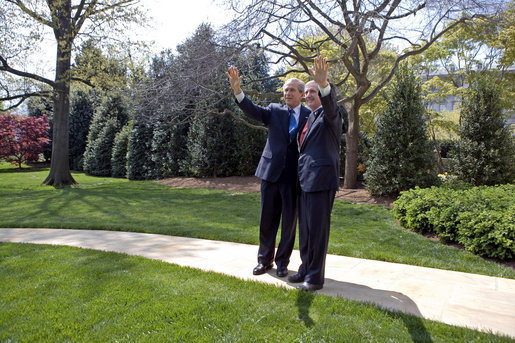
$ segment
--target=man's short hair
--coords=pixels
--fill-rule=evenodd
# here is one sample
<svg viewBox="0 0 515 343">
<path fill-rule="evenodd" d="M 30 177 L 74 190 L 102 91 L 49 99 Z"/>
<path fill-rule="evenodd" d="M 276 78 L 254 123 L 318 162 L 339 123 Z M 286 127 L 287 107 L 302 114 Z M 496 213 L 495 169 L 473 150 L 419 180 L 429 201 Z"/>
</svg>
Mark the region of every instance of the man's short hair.
<svg viewBox="0 0 515 343">
<path fill-rule="evenodd" d="M 305 85 L 305 89 L 308 85 L 314 84 L 318 90 L 318 84 L 313 80 L 308 81 Z"/>
<path fill-rule="evenodd" d="M 302 93 L 304 93 L 305 89 L 305 83 L 301 80 L 297 78 L 291 78 L 287 80 L 286 80 L 283 86 L 284 89 L 284 85 L 285 85 L 291 82 L 295 82 L 297 85 L 298 90 Z"/>
</svg>

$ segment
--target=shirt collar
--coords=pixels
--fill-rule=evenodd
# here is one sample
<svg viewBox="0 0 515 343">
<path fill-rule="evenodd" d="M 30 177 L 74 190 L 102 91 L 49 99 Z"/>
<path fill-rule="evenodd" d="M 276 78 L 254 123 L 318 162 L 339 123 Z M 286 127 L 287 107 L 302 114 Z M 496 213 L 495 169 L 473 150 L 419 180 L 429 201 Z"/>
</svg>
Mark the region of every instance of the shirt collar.
<svg viewBox="0 0 515 343">
<path fill-rule="evenodd" d="M 293 109 L 295 118 L 296 118 L 297 121 L 297 123 L 300 115 L 301 108 L 301 104 L 298 105 L 298 106 Z"/>
</svg>

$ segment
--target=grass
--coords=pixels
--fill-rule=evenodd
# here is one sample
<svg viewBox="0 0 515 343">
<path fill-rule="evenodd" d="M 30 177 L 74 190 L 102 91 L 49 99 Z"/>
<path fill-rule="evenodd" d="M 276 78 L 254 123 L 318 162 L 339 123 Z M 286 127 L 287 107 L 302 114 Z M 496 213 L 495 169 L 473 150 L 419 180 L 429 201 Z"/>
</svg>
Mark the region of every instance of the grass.
<svg viewBox="0 0 515 343">
<path fill-rule="evenodd" d="M 373 306 L 333 297 L 281 288 L 187 268 L 139 257 L 76 248 L 41 245 L 0 243 L 0 342 L 268 342 L 514 342 L 508 338 L 447 325 L 404 314 L 386 311 Z"/>
<path fill-rule="evenodd" d="M 0 243 L 0 342 L 60 342 L 64 341 L 87 342 L 119 341 L 124 342 L 454 342 L 513 342 L 512 339 L 443 324 L 347 300 L 280 288 L 132 256 L 74 248 L 41 245 Z M 90 177 L 77 172 L 73 177 L 80 183 L 80 187 L 60 188 L 40 186 L 49 170 L 27 169 L 19 171 L 0 163 L 0 227 L 37 227 L 139 231 L 257 244 L 259 217 L 259 195 L 216 191 L 169 188 L 150 181 L 136 182 L 119 179 Z M 436 243 L 403 229 L 396 224 L 390 210 L 379 206 L 358 205 L 336 200 L 334 211 L 329 253 L 376 259 L 515 278 L 512 270 L 457 249 Z"/>
<path fill-rule="evenodd" d="M 199 189 L 176 189 L 164 186 L 152 181 L 130 181 L 123 179 L 92 177 L 79 173 L 74 173 L 74 178 L 80 183 L 80 187 L 56 188 L 40 185 L 49 172 L 45 169 L 39 170 L 26 169 L 21 173 L 5 163 L 0 166 L 0 227 L 35 227 L 137 231 L 254 244 L 258 244 L 260 194 L 249 194 Z M 329 248 L 329 253 L 334 254 L 489 275 L 515 279 L 515 271 L 503 265 L 489 261 L 459 249 L 432 241 L 418 234 L 405 230 L 396 223 L 390 209 L 374 205 L 357 205 L 336 199 L 333 211 Z"/>
</svg>

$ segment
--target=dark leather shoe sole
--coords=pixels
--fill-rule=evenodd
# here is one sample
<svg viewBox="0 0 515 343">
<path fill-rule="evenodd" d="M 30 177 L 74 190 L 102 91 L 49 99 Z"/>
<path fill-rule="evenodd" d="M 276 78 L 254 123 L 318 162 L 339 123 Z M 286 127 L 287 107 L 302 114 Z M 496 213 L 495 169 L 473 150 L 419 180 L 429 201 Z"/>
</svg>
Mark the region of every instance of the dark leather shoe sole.
<svg viewBox="0 0 515 343">
<path fill-rule="evenodd" d="M 278 268 L 276 272 L 276 275 L 279 277 L 284 277 L 288 275 L 288 269 L 286 268 Z"/>
<path fill-rule="evenodd" d="M 306 282 L 304 282 L 296 288 L 305 291 L 314 291 L 319 290 L 323 288 L 323 285 L 319 284 L 313 284 Z"/>
<path fill-rule="evenodd" d="M 298 273 L 288 277 L 288 281 L 292 283 L 296 283 L 303 282 L 304 280 L 304 276 Z"/>
<path fill-rule="evenodd" d="M 253 269 L 253 274 L 255 275 L 259 275 L 264 274 L 264 273 L 272 268 L 272 264 L 266 265 L 264 265 L 260 263 Z"/>
</svg>

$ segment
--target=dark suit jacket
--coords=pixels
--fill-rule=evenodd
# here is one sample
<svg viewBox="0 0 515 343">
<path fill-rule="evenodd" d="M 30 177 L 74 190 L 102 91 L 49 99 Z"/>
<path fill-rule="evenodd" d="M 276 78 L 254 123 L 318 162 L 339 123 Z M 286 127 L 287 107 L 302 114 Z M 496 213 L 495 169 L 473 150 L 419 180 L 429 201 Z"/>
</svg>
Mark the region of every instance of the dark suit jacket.
<svg viewBox="0 0 515 343">
<path fill-rule="evenodd" d="M 298 176 L 301 189 L 305 192 L 315 192 L 329 190 L 337 190 L 339 186 L 340 148 L 341 137 L 343 128 L 342 111 L 336 101 L 334 87 L 331 87 L 331 93 L 325 97 L 321 97 L 322 107 L 311 113 L 308 119 L 308 128 L 300 148 L 300 152 L 298 166 Z M 299 138 L 301 129 L 299 129 Z"/>
<path fill-rule="evenodd" d="M 291 144 L 289 141 L 289 109 L 287 105 L 282 105 L 273 103 L 266 107 L 262 107 L 254 104 L 246 96 L 241 103 L 236 102 L 245 114 L 261 122 L 268 127 L 268 137 L 255 173 L 256 176 L 268 182 L 282 182 L 295 184 L 297 177 L 298 145 L 295 139 Z M 299 130 L 303 127 L 311 111 L 306 106 L 301 106 L 298 126 Z"/>
</svg>

